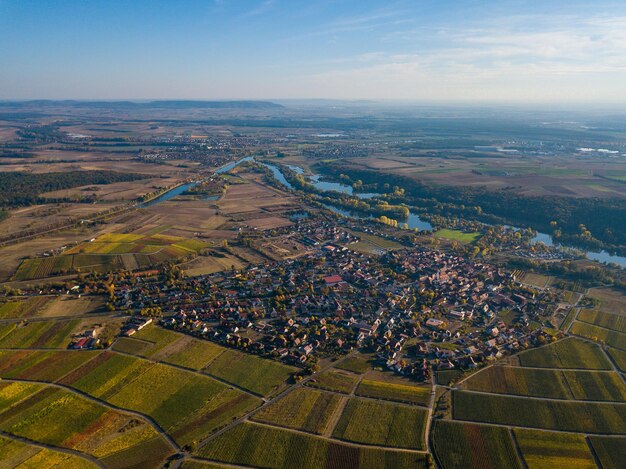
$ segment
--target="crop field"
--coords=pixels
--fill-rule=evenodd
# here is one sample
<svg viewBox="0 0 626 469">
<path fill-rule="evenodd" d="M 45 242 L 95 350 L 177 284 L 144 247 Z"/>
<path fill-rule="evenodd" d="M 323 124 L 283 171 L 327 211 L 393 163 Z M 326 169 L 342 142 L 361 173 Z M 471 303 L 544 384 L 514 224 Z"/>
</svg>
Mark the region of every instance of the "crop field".
<svg viewBox="0 0 626 469">
<path fill-rule="evenodd" d="M 523 457 L 529 469 L 553 468 L 558 469 L 575 469 L 579 468 L 594 469 L 596 466 L 584 436 L 580 435 L 561 433 L 552 433 L 535 430 L 515 429 L 514 431 L 517 442 Z"/>
<path fill-rule="evenodd" d="M 626 372 L 626 351 L 618 350 L 619 349 L 608 348 L 608 352 L 611 357 L 615 362 L 617 366 L 622 372 Z"/>
<path fill-rule="evenodd" d="M 357 388 L 355 394 L 361 396 L 395 401 L 406 402 L 415 404 L 428 405 L 431 395 L 431 391 L 430 387 L 418 386 L 413 386 L 377 381 L 363 379 Z"/>
<path fill-rule="evenodd" d="M 297 429 L 313 433 L 322 434 L 328 425 L 331 418 L 340 404 L 343 398 L 334 394 L 326 393 L 302 387 L 291 392 L 270 406 L 263 409 L 253 416 L 254 421 Z"/>
<path fill-rule="evenodd" d="M 626 335 L 615 331 L 605 329 L 586 323 L 577 322 L 572 325 L 571 330 L 572 333 L 596 341 L 602 342 L 615 348 L 626 350 Z"/>
<path fill-rule="evenodd" d="M 316 437 L 275 428 L 271 428 L 249 423 L 244 423 L 221 435 L 200 450 L 199 455 L 213 460 L 255 467 L 301 469 L 368 468 L 395 469 L 400 467 L 423 468 L 428 467 L 424 454 L 362 447 L 364 448 L 353 447 Z"/>
<path fill-rule="evenodd" d="M 0 376 L 4 378 L 13 378 L 51 382 L 58 380 L 80 366 L 93 359 L 102 352 L 94 351 L 27 351 L 16 350 L 12 351 L 0 351 Z"/>
<path fill-rule="evenodd" d="M 551 277 L 545 275 L 527 272 L 524 277 L 523 282 L 527 284 L 535 286 L 540 288 L 544 288 L 550 284 Z"/>
<path fill-rule="evenodd" d="M 333 433 L 333 437 L 344 440 L 360 443 L 402 448 L 416 449 L 420 450 L 425 448 L 424 433 L 428 414 L 427 410 L 409 406 L 352 398 L 347 404 Z"/>
<path fill-rule="evenodd" d="M 437 238 L 443 238 L 454 241 L 457 241 L 462 244 L 468 244 L 473 242 L 481 236 L 481 234 L 477 232 L 467 233 L 458 230 L 446 229 L 440 229 L 433 234 Z"/>
<path fill-rule="evenodd" d="M 165 362 L 197 370 L 204 368 L 226 349 L 225 348 L 211 342 L 205 340 L 201 340 L 189 337 L 185 337 L 175 343 L 168 352 L 170 352 L 164 357 L 160 359 Z"/>
<path fill-rule="evenodd" d="M 589 290 L 588 296 L 600 301 L 600 306 L 597 308 L 603 311 L 614 313 L 621 313 L 626 314 L 626 298 L 621 291 L 602 288 L 594 288 Z"/>
<path fill-rule="evenodd" d="M 209 366 L 204 371 L 209 374 L 246 389 L 254 393 L 265 396 L 281 386 L 297 369 L 271 360 L 260 358 L 254 355 L 244 353 L 229 349 L 227 349 L 213 360 Z"/>
<path fill-rule="evenodd" d="M 18 404 L 9 408 L 0 408 L 0 429 L 8 433 L 35 441 L 76 450 L 98 457 L 103 457 L 121 450 L 125 450 L 148 439 L 160 438 L 154 428 L 145 422 L 105 407 L 71 392 L 39 385 L 37 390 Z"/>
<path fill-rule="evenodd" d="M 108 233 L 98 237 L 92 242 L 82 243 L 66 251 L 61 255 L 44 258 L 26 259 L 21 263 L 14 276 L 14 280 L 28 280 L 81 271 L 90 271 L 105 272 L 123 268 L 129 262 L 121 256 L 133 256 L 138 267 L 143 268 L 171 260 L 179 259 L 191 255 L 196 256 L 202 249 L 209 247 L 207 243 L 193 239 L 162 235 L 163 234 L 148 235 Z"/>
<path fill-rule="evenodd" d="M 357 376 L 349 375 L 344 373 L 332 371 L 327 371 L 322 373 L 306 383 L 309 386 L 332 391 L 339 392 L 347 394 L 351 393 L 358 380 Z"/>
<path fill-rule="evenodd" d="M 590 371 L 564 371 L 556 369 L 552 370 L 499 366 L 493 366 L 477 373 L 462 383 L 461 388 L 470 390 L 506 394 L 564 399 L 615 401 L 626 401 L 626 387 L 617 373 Z"/>
<path fill-rule="evenodd" d="M 626 438 L 611 438 L 596 436 L 590 436 L 589 440 L 601 464 L 603 469 L 622 469 L 625 461 L 626 461 Z"/>
<path fill-rule="evenodd" d="M 20 469 L 33 468 L 52 468 L 57 467 L 65 469 L 83 469 L 81 468 L 96 469 L 98 465 L 82 457 L 27 444 L 25 443 L 0 436 L 0 453 L 2 456 L 3 467 Z"/>
<path fill-rule="evenodd" d="M 344 360 L 340 363 L 334 366 L 335 368 L 361 374 L 371 369 L 370 365 L 366 359 L 362 357 L 356 357 L 352 356 Z"/>
<path fill-rule="evenodd" d="M 48 321 L 32 322 L 17 326 L 9 333 L 3 336 L 2 329 L 0 329 L 0 348 L 66 348 L 70 341 L 72 335 L 81 321 L 79 320 L 66 320 L 62 321 Z"/>
<path fill-rule="evenodd" d="M 148 325 L 131 337 L 125 337 L 118 339 L 113 346 L 113 350 L 124 352 L 143 357 L 152 357 L 165 348 L 184 337 L 183 335 L 152 325 Z"/>
<path fill-rule="evenodd" d="M 0 303 L 0 319 L 12 319 L 36 317 L 44 310 L 51 299 L 47 297 L 32 297 L 24 300 L 10 301 Z"/>
<path fill-rule="evenodd" d="M 445 385 L 449 385 L 459 379 L 464 374 L 462 370 L 454 369 L 456 370 L 442 370 L 436 372 L 436 378 L 437 384 Z"/>
<path fill-rule="evenodd" d="M 453 391 L 453 415 L 455 419 L 545 429 L 604 434 L 626 434 L 626 404 L 609 403 L 553 401 L 496 395 L 484 395 L 461 391 Z"/>
<path fill-rule="evenodd" d="M 611 365 L 599 346 L 573 338 L 568 338 L 538 349 L 534 349 L 523 352 L 519 355 L 519 359 L 522 366 L 531 367 L 565 368 L 611 370 Z"/>
<path fill-rule="evenodd" d="M 577 318 L 578 320 L 613 330 L 622 333 L 626 333 L 626 316 L 623 315 L 607 313 L 595 310 L 581 310 Z"/>
<path fill-rule="evenodd" d="M 471 467 L 486 469 L 498 469 L 503 468 L 522 469 L 512 438 L 508 430 L 504 428 L 462 423 L 445 420 L 438 420 L 433 422 L 432 445 L 433 451 L 443 469 L 464 469 Z"/>
</svg>

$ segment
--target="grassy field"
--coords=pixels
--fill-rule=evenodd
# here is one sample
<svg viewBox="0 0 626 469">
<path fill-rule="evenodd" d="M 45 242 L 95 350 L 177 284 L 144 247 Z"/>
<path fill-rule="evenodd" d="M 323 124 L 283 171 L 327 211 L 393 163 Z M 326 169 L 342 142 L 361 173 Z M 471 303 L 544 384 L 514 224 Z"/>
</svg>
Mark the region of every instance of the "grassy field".
<svg viewBox="0 0 626 469">
<path fill-rule="evenodd" d="M 307 383 L 308 386 L 314 387 L 347 394 L 351 393 L 358 380 L 358 377 L 344 373 L 332 371 L 326 371 L 308 382 Z"/>
<path fill-rule="evenodd" d="M 13 319 L 34 317 L 46 307 L 47 303 L 51 301 L 51 298 L 47 297 L 33 297 L 15 301 L 9 301 L 0 303 L 0 319 Z"/>
<path fill-rule="evenodd" d="M 363 379 L 357 388 L 355 394 L 360 396 L 390 400 L 395 401 L 406 402 L 416 404 L 428 405 L 431 395 L 431 391 L 430 387 L 405 385 L 393 383 L 369 380 Z"/>
<path fill-rule="evenodd" d="M 303 469 L 375 468 L 383 468 L 396 469 L 401 467 L 428 468 L 426 457 L 422 454 L 370 448 L 357 448 L 329 441 L 321 438 L 248 423 L 244 423 L 221 435 L 199 451 L 200 456 L 223 462 L 264 468 Z"/>
<path fill-rule="evenodd" d="M 150 267 L 156 264 L 198 254 L 203 249 L 209 245 L 199 240 L 157 234 L 152 236 L 148 235 L 108 233 L 98 237 L 92 242 L 85 242 L 65 251 L 60 255 L 43 258 L 25 259 L 18 268 L 14 276 L 14 280 L 30 280 L 68 273 L 89 271 L 104 272 L 126 268 L 133 269 Z"/>
<path fill-rule="evenodd" d="M 617 366 L 622 372 L 626 372 L 626 351 L 618 350 L 619 349 L 608 348 L 608 352 L 611 357 L 615 362 Z"/>
<path fill-rule="evenodd" d="M 437 384 L 445 385 L 449 385 L 459 379 L 464 374 L 462 370 L 454 369 L 456 370 L 443 370 L 435 372 Z"/>
<path fill-rule="evenodd" d="M 601 349 L 596 345 L 573 338 L 568 338 L 538 349 L 527 350 L 519 355 L 519 359 L 522 366 L 532 367 L 565 368 L 611 370 L 611 366 Z"/>
<path fill-rule="evenodd" d="M 433 423 L 432 436 L 432 447 L 436 457 L 443 469 L 465 469 L 469 467 L 484 469 L 498 469 L 503 468 L 522 469 L 512 439 L 508 430 L 504 428 L 483 426 L 474 424 L 468 424 L 450 421 L 438 420 Z"/>
<path fill-rule="evenodd" d="M 151 439 L 160 438 L 154 428 L 146 422 L 107 408 L 69 391 L 39 385 L 31 395 L 26 397 L 13 407 L 0 407 L 0 429 L 8 433 L 39 442 L 80 451 L 100 458 L 131 448 Z"/>
<path fill-rule="evenodd" d="M 551 281 L 551 277 L 545 275 L 528 272 L 524 277 L 523 282 L 530 285 L 541 288 L 544 288 L 549 285 L 550 281 Z"/>
<path fill-rule="evenodd" d="M 591 371 L 564 371 L 556 369 L 552 370 L 499 366 L 493 366 L 477 373 L 462 383 L 461 388 L 471 390 L 507 394 L 564 399 L 615 401 L 626 401 L 626 387 L 620 377 L 615 373 Z"/>
<path fill-rule="evenodd" d="M 453 415 L 455 419 L 548 429 L 605 434 L 626 434 L 626 405 L 612 403 L 589 403 L 558 401 L 550 401 L 498 395 L 483 395 L 460 391 L 453 391 Z"/>
<path fill-rule="evenodd" d="M 47 468 L 80 469 L 85 468 L 92 469 L 99 468 L 96 464 L 82 457 L 68 454 L 24 443 L 0 436 L 0 455 L 2 455 L 2 467 L 19 469 L 36 468 Z"/>
<path fill-rule="evenodd" d="M 626 316 L 623 315 L 606 313 L 601 311 L 593 310 L 581 310 L 578 316 L 578 320 L 613 330 L 622 333 L 626 333 Z"/>
<path fill-rule="evenodd" d="M 313 433 L 322 434 L 326 428 L 331 418 L 341 402 L 343 397 L 306 388 L 299 388 L 254 415 L 253 420 L 260 422 L 297 429 Z"/>
<path fill-rule="evenodd" d="M 586 323 L 577 322 L 572 325 L 571 330 L 572 333 L 592 340 L 602 342 L 615 348 L 626 350 L 626 335 L 612 330 L 605 329 Z"/>
<path fill-rule="evenodd" d="M 353 372 L 361 374 L 371 369 L 371 367 L 367 359 L 363 357 L 357 357 L 353 356 L 344 360 L 340 363 L 334 366 L 335 368 Z"/>
<path fill-rule="evenodd" d="M 125 337 L 117 340 L 113 346 L 113 350 L 129 353 L 142 357 L 152 357 L 171 344 L 179 340 L 182 340 L 184 336 L 175 332 L 170 331 L 154 325 L 148 325 L 129 338 Z"/>
<path fill-rule="evenodd" d="M 182 341 L 176 342 L 176 346 L 162 360 L 165 362 L 197 370 L 204 368 L 208 365 L 225 350 L 223 347 L 205 340 L 200 340 L 186 336 Z"/>
<path fill-rule="evenodd" d="M 602 469 L 622 469 L 626 460 L 626 438 L 611 438 L 595 436 L 592 436 L 588 439 L 602 465 Z"/>
<path fill-rule="evenodd" d="M 447 229 L 441 229 L 432 234 L 437 238 L 443 238 L 454 241 L 457 241 L 462 244 L 468 244 L 473 242 L 479 238 L 481 234 L 477 232 L 473 232 L 467 233 L 457 230 Z"/>
<path fill-rule="evenodd" d="M 79 324 L 81 320 L 65 320 L 61 321 L 43 321 L 33 322 L 18 325 L 12 324 L 0 327 L 0 348 L 66 348 L 69 344 L 72 335 Z M 3 330 L 11 329 L 9 333 L 3 334 Z"/>
<path fill-rule="evenodd" d="M 360 443 L 402 448 L 419 449 L 425 449 L 424 433 L 428 414 L 427 410 L 409 406 L 352 398 L 347 404 L 333 433 L 333 437 L 344 440 Z"/>
<path fill-rule="evenodd" d="M 253 355 L 240 352 L 233 350 L 227 349 L 210 363 L 210 365 L 204 371 L 211 375 L 216 376 L 226 381 L 261 395 L 266 395 L 278 388 L 296 371 L 296 368 L 290 367 L 274 361 L 257 357 Z"/>
<path fill-rule="evenodd" d="M 564 433 L 552 433 L 534 430 L 514 429 L 515 436 L 523 457 L 529 469 L 594 469 L 596 466 L 584 436 Z"/>
</svg>

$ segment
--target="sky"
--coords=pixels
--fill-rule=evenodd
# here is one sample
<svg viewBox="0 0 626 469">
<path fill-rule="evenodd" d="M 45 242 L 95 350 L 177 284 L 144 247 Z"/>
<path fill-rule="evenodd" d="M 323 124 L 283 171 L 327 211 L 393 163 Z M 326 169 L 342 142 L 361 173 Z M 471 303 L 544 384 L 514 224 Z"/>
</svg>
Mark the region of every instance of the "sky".
<svg viewBox="0 0 626 469">
<path fill-rule="evenodd" d="M 576 103 L 626 103 L 626 1 L 530 0 L 387 0 L 175 0 L 0 0 L 0 99 L 306 99 L 310 98 L 388 100 L 431 102 Z"/>
</svg>

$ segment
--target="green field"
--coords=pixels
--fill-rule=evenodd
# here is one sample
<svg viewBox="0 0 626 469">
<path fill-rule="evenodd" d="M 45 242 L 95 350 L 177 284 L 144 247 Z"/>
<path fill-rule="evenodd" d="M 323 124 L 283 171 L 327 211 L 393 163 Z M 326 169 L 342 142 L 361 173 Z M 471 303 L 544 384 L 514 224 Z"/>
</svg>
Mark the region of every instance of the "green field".
<svg viewBox="0 0 626 469">
<path fill-rule="evenodd" d="M 360 396 L 412 403 L 415 404 L 428 405 L 430 400 L 431 392 L 430 387 L 420 386 L 414 386 L 385 382 L 368 380 L 363 379 L 357 388 L 355 394 Z"/>
<path fill-rule="evenodd" d="M 298 388 L 276 402 L 260 411 L 253 416 L 253 420 L 260 422 L 297 429 L 313 433 L 322 434 L 326 428 L 331 418 L 340 404 L 343 397 L 306 388 Z"/>
<path fill-rule="evenodd" d="M 261 358 L 250 354 L 244 353 L 229 349 L 226 349 L 223 353 L 216 357 L 204 371 L 209 374 L 217 377 L 260 395 L 267 395 L 284 384 L 297 369 L 292 367 L 287 366 L 275 361 Z"/>
<path fill-rule="evenodd" d="M 43 309 L 50 300 L 50 298 L 41 296 L 42 297 L 33 297 L 17 301 L 9 301 L 0 303 L 0 319 L 12 319 L 34 317 L 39 310 Z"/>
<path fill-rule="evenodd" d="M 523 469 L 519 460 L 509 431 L 505 428 L 493 427 L 442 420 L 437 420 L 433 422 L 432 437 L 432 448 L 437 459 L 443 469 L 465 469 L 470 467 L 484 469 Z"/>
<path fill-rule="evenodd" d="M 579 322 L 577 322 L 572 325 L 571 330 L 572 333 L 592 340 L 602 342 L 612 347 L 617 348 L 622 350 L 626 350 L 626 335 L 612 330 L 604 329 L 590 324 Z"/>
<path fill-rule="evenodd" d="M 626 316 L 617 314 L 612 314 L 595 310 L 581 310 L 577 318 L 578 320 L 599 326 L 617 331 L 617 332 L 626 333 Z"/>
<path fill-rule="evenodd" d="M 432 234 L 437 238 L 443 238 L 459 242 L 463 244 L 468 244 L 473 242 L 481 236 L 481 234 L 477 232 L 473 232 L 467 233 L 457 230 L 447 229 L 441 229 Z"/>
<path fill-rule="evenodd" d="M 552 433 L 535 430 L 514 429 L 515 436 L 523 457 L 529 469 L 594 469 L 596 466 L 584 436 L 564 433 Z"/>
<path fill-rule="evenodd" d="M 309 386 L 327 390 L 349 394 L 351 393 L 358 380 L 356 376 L 334 371 L 327 371 L 322 373 L 306 383 Z"/>
<path fill-rule="evenodd" d="M 344 440 L 360 443 L 392 447 L 416 449 L 425 449 L 424 433 L 428 414 L 427 410 L 415 407 L 353 398 L 347 404 L 333 433 L 333 437 Z"/>
<path fill-rule="evenodd" d="M 317 437 L 275 428 L 265 427 L 249 423 L 243 423 L 221 435 L 198 451 L 200 456 L 223 462 L 249 466 L 280 469 L 319 469 L 364 468 L 396 469 L 401 467 L 428 468 L 426 457 L 418 453 L 392 451 L 364 447 L 360 448 L 333 442 Z"/>
<path fill-rule="evenodd" d="M 592 436 L 588 439 L 602 465 L 602 469 L 623 469 L 626 458 L 626 438 L 612 438 L 606 437 Z"/>
<path fill-rule="evenodd" d="M 205 340 L 192 339 L 187 342 L 182 350 L 174 352 L 161 359 L 165 362 L 197 370 L 204 368 L 219 355 L 225 350 L 223 347 Z"/>
<path fill-rule="evenodd" d="M 599 346 L 580 340 L 573 338 L 568 338 L 549 345 L 539 348 L 526 351 L 519 355 L 519 359 L 522 366 L 531 367 L 564 368 L 608 370 L 612 369 L 610 364 Z"/>
<path fill-rule="evenodd" d="M 56 381 L 101 353 L 97 351 L 26 351 L 16 350 L 14 351 L 0 351 L 0 376 L 7 378 L 15 378 L 39 381 L 51 382 Z"/>
<path fill-rule="evenodd" d="M 497 395 L 484 395 L 461 391 L 453 391 L 453 415 L 455 419 L 545 429 L 604 434 L 626 434 L 626 405 L 613 403 L 591 403 L 560 401 L 552 401 Z"/>
<path fill-rule="evenodd" d="M 608 348 L 608 352 L 611 357 L 615 362 L 617 366 L 622 372 L 626 372 L 626 351 L 618 350 L 619 349 Z"/>
<path fill-rule="evenodd" d="M 617 373 L 608 372 L 588 371 L 551 370 L 500 366 L 492 366 L 477 373 L 462 383 L 461 388 L 470 390 L 506 394 L 563 399 L 614 401 L 626 401 L 626 387 Z"/>
<path fill-rule="evenodd" d="M 455 369 L 453 370 L 445 370 L 437 371 L 435 372 L 437 384 L 444 385 L 449 385 L 453 382 L 455 382 L 465 374 L 462 370 Z"/>
<path fill-rule="evenodd" d="M 46 444 L 77 450 L 101 458 L 123 450 L 128 450 L 146 441 L 161 438 L 153 427 L 146 422 L 110 409 L 69 391 L 39 385 L 30 395 L 23 396 L 19 403 L 11 407 L 0 407 L 0 429 L 4 432 Z M 10 387 L 3 387 L 2 392 L 11 392 Z M 19 394 L 23 394 L 23 389 L 13 389 Z"/>
<path fill-rule="evenodd" d="M 335 368 L 361 374 L 371 369 L 371 367 L 366 358 L 362 357 L 357 357 L 351 356 L 344 360 L 334 366 Z"/>
<path fill-rule="evenodd" d="M 70 342 L 72 334 L 80 322 L 80 320 L 57 320 L 53 321 L 43 321 L 31 322 L 21 325 L 12 324 L 0 327 L 0 348 L 67 348 Z M 2 330 L 10 329 L 9 333 L 4 334 Z"/>
<path fill-rule="evenodd" d="M 117 340 L 112 349 L 142 357 L 151 357 L 155 355 L 164 348 L 178 340 L 184 339 L 182 335 L 154 325 L 148 325 L 129 338 L 125 337 Z"/>
<path fill-rule="evenodd" d="M 93 469 L 98 467 L 96 464 L 82 457 L 48 449 L 43 448 L 0 436 L 0 454 L 2 458 L 2 467 L 19 469 L 36 468 L 47 468 L 80 469 L 84 468 Z"/>
</svg>

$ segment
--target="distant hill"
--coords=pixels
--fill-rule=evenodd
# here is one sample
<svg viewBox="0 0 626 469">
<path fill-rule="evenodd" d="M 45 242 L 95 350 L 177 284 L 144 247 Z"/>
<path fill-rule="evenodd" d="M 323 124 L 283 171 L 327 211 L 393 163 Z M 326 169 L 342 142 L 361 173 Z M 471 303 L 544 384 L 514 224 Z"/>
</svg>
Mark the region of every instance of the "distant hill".
<svg viewBox="0 0 626 469">
<path fill-rule="evenodd" d="M 88 101 L 66 100 L 31 100 L 29 101 L 0 101 L 0 107 L 9 107 L 13 108 L 18 107 L 52 107 L 65 106 L 83 108 L 106 109 L 149 109 L 153 108 L 168 109 L 276 109 L 285 108 L 282 105 L 267 101 L 242 100 L 224 101 L 180 100 L 159 100 L 142 102 L 128 101 Z"/>
</svg>

